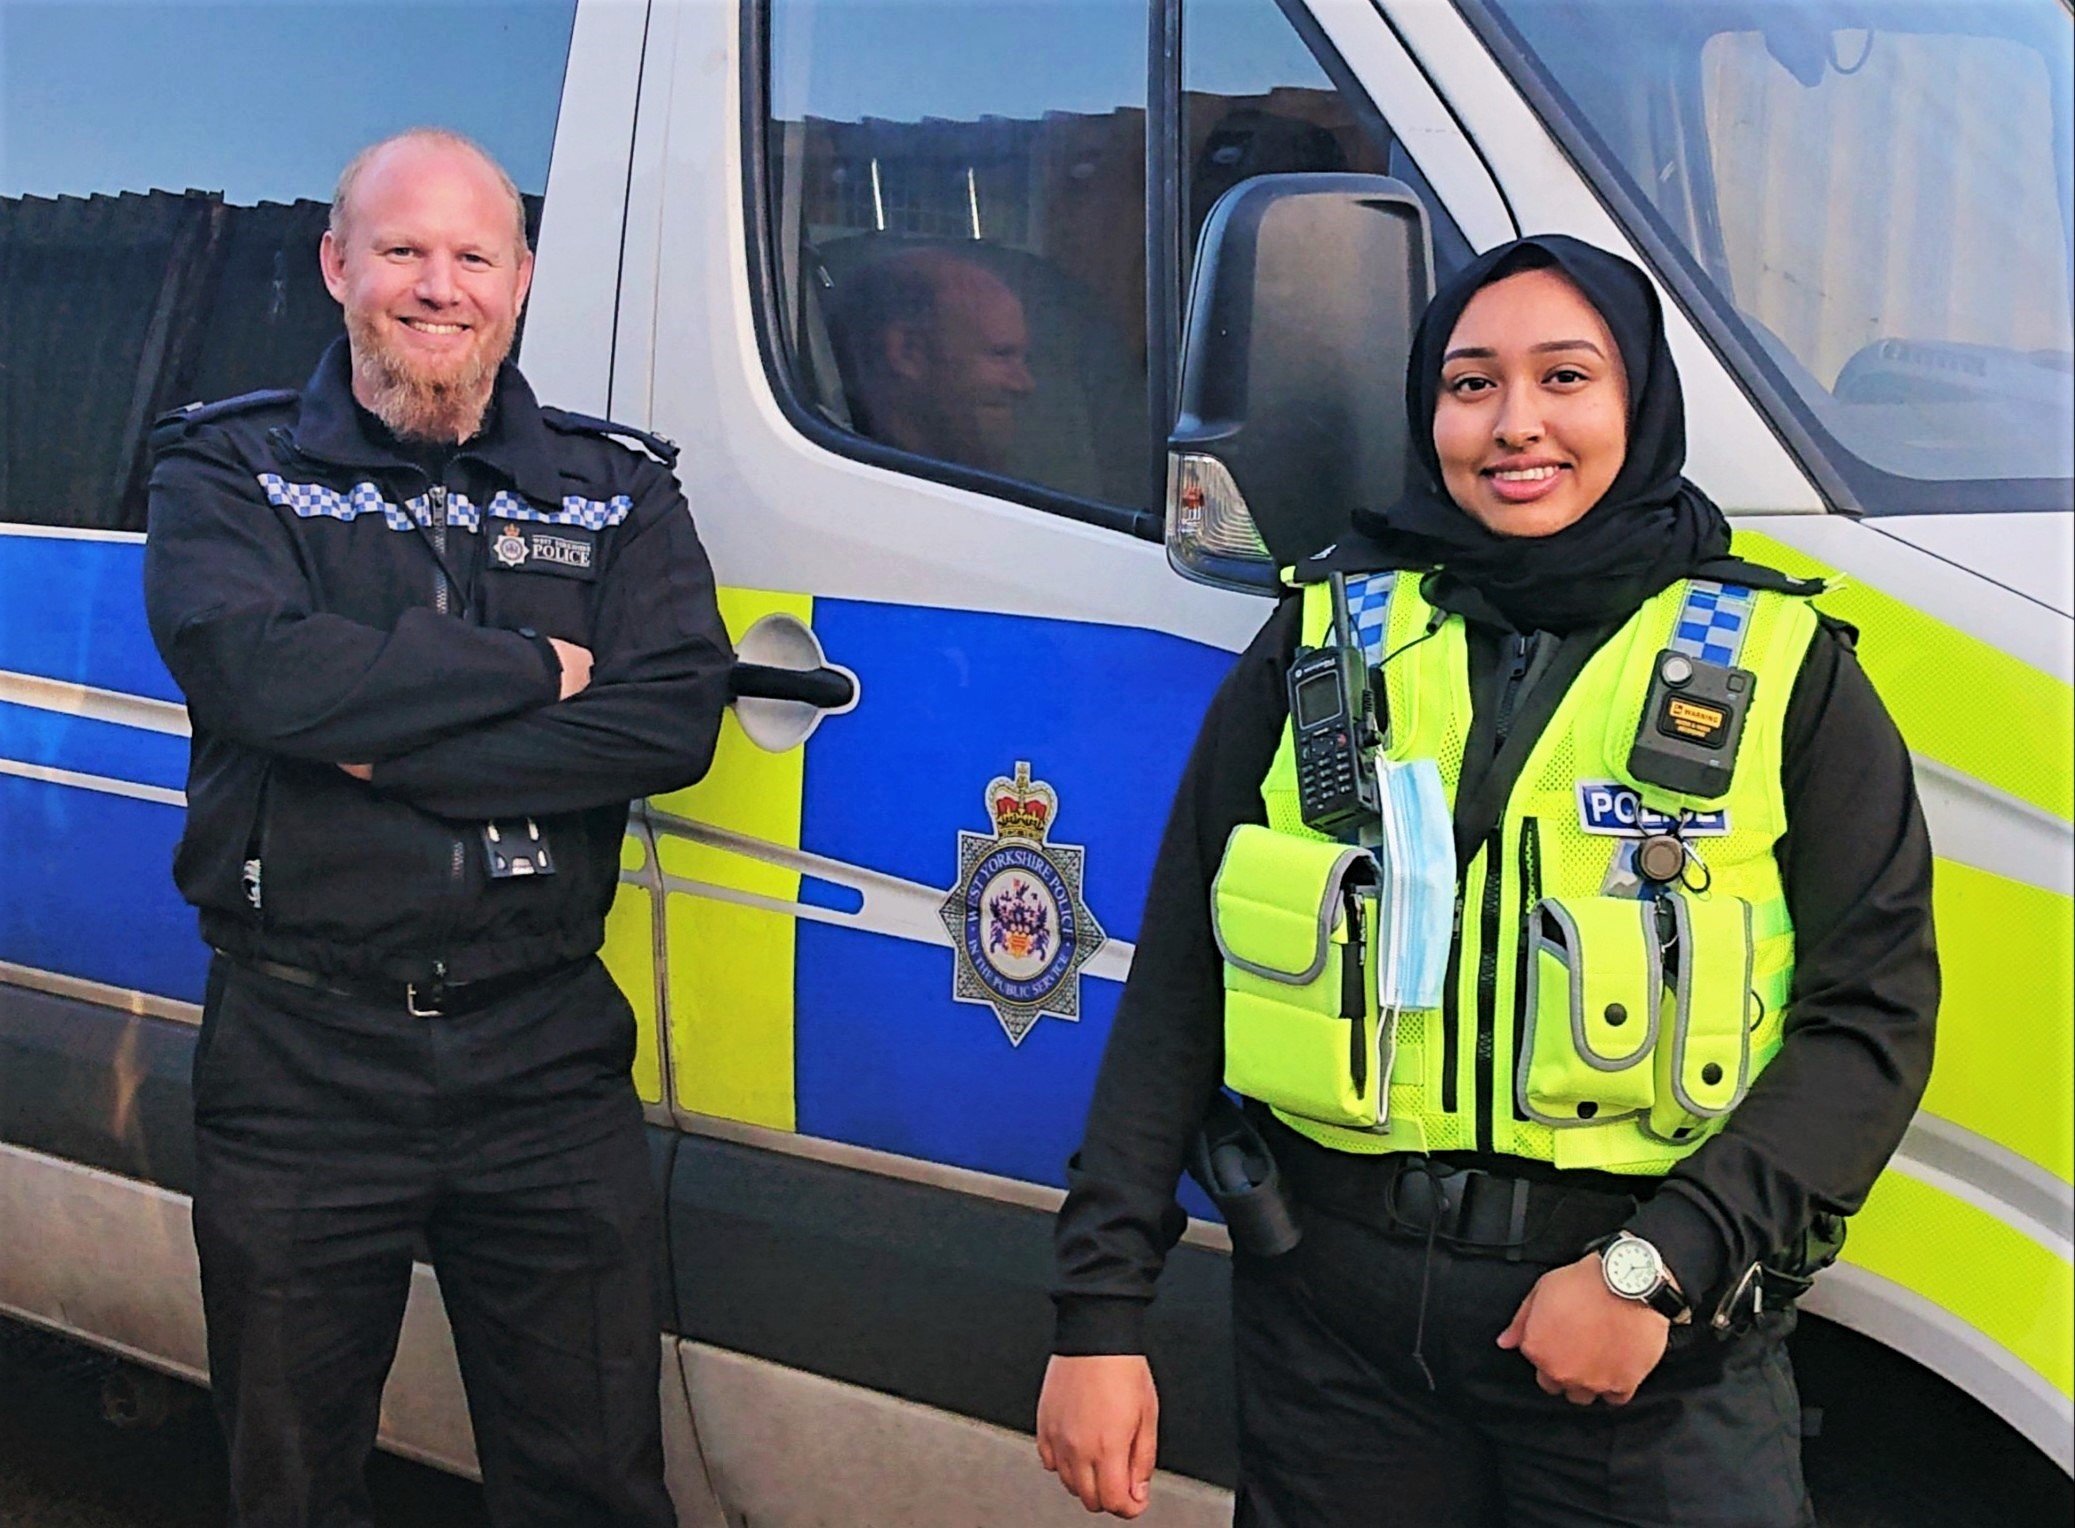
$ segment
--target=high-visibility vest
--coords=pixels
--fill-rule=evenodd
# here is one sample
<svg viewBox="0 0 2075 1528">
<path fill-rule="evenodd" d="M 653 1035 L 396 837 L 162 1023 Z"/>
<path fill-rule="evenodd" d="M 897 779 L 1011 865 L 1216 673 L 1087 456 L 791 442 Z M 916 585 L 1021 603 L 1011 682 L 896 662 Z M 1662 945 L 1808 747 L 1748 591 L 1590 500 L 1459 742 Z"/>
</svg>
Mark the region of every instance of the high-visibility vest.
<svg viewBox="0 0 2075 1528">
<path fill-rule="evenodd" d="M 1266 1100 L 1294 1129 L 1327 1146 L 1358 1153 L 1474 1149 L 1623 1173 L 1659 1175 L 1715 1131 L 1780 1047 L 1793 970 L 1794 935 L 1774 850 L 1786 828 L 1781 755 L 1786 705 L 1817 623 L 1806 598 L 1697 580 L 1677 583 L 1650 600 L 1585 664 L 1532 748 L 1494 827 L 1461 871 L 1442 1007 L 1378 1016 L 1373 975 L 1378 929 L 1337 910 L 1358 907 L 1346 848 L 1305 827 L 1300 814 L 1293 724 L 1287 724 L 1261 789 L 1269 826 L 1236 832 L 1217 880 L 1215 916 L 1226 963 L 1227 1082 Z M 1349 580 L 1350 618 L 1373 666 L 1381 660 L 1388 760 L 1434 760 L 1452 810 L 1472 715 L 1464 622 L 1434 610 L 1410 573 Z M 1755 674 L 1729 788 L 1714 798 L 1682 794 L 1635 778 L 1628 763 L 1660 653 L 1668 649 Z M 1679 880 L 1661 885 L 1637 878 L 1633 855 L 1645 832 L 1674 827 L 1687 860 Z M 1301 643 L 1331 641 L 1331 593 L 1324 583 L 1305 586 Z M 1366 1001 L 1352 999 L 1347 940 L 1366 938 Z M 1388 1065 L 1386 1122 L 1373 1118 Z"/>
</svg>

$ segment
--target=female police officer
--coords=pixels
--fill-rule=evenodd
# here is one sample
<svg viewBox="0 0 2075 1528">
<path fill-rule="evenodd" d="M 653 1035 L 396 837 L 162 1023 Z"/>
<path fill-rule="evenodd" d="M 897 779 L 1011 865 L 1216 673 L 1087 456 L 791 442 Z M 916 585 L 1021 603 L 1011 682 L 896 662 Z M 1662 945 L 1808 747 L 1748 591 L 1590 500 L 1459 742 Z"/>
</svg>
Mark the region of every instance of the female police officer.
<svg viewBox="0 0 2075 1528">
<path fill-rule="evenodd" d="M 1724 517 L 1683 476 L 1683 405 L 1653 288 L 1632 264 L 1565 237 L 1534 237 L 1486 253 L 1433 300 L 1416 335 L 1407 386 L 1417 486 L 1312 565 L 1219 690 L 1181 784 L 1058 1231 L 1057 1334 L 1038 1414 L 1040 1457 L 1088 1507 L 1136 1517 L 1153 1473 L 1157 1397 L 1140 1341 L 1144 1310 L 1182 1220 L 1172 1195 L 1190 1139 L 1222 1078 L 1243 1093 L 1297 1206 L 1303 1239 L 1287 1255 L 1233 1259 L 1240 1444 L 1237 1522 L 1262 1528 L 1477 1524 L 1791 1525 L 1812 1520 L 1799 1465 L 1799 1412 L 1781 1343 L 1793 1317 L 1772 1298 L 1822 1256 L 1819 1233 L 1858 1208 L 1901 1136 L 1928 1076 L 1938 983 L 1930 919 L 1930 856 L 1905 748 L 1852 654 L 1852 633 L 1812 612 L 1808 587 L 1731 557 Z M 1380 620 L 1361 621 L 1391 769 L 1431 759 L 1456 853 L 1455 928 L 1436 1006 L 1379 1017 L 1372 984 L 1390 919 L 1338 842 L 1305 826 L 1285 686 L 1294 655 L 1331 638 L 1332 573 Z"/>
</svg>

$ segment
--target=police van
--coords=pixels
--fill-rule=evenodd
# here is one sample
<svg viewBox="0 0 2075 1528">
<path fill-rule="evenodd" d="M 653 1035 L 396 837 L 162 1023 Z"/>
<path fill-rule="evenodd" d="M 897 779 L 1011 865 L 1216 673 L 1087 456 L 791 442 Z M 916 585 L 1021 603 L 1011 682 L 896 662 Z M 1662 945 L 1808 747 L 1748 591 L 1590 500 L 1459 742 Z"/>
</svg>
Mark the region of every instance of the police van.
<svg viewBox="0 0 2075 1528">
<path fill-rule="evenodd" d="M 1399 407 L 1356 337 L 1415 312 L 1424 279 L 1522 232 L 1565 231 L 1631 256 L 1659 282 L 1689 405 L 1692 477 L 1732 514 L 1739 554 L 1833 585 L 1819 606 L 1861 629 L 1860 654 L 1911 746 L 1933 839 L 1944 990 L 1937 1068 L 1919 1118 L 1806 1308 L 1796 1359 L 1827 1424 L 1808 1457 L 1826 1507 L 1880 1477 L 1860 1522 L 2064 1521 L 2075 1467 L 2071 927 L 2075 653 L 2070 16 L 2066 0 L 1690 0 L 569 0 L 76 6 L 6 0 L 0 33 L 0 1310 L 185 1378 L 206 1377 L 189 1208 L 188 1074 L 207 955 L 168 875 L 183 806 L 187 719 L 146 633 L 140 595 L 149 422 L 171 405 L 300 382 L 338 325 L 314 262 L 333 176 L 361 143 L 423 121 L 477 136 L 518 178 L 540 259 L 518 358 L 543 399 L 668 435 L 743 658 L 799 682 L 737 703 L 709 779 L 634 810 L 605 954 L 643 1025 L 636 1063 L 669 1237 L 665 1399 L 673 1485 L 685 1524 L 1014 1525 L 1082 1520 L 1034 1458 L 1030 1434 L 1049 1333 L 1049 1226 L 1132 950 L 1165 808 L 1211 691 L 1268 610 L 1292 498 L 1336 512 L 1387 496 Z M 1254 338 L 1337 335 L 1345 386 L 1315 366 L 1225 389 L 1238 413 L 1176 435 L 1206 223 L 1225 193 L 1268 175 L 1388 187 L 1421 255 L 1372 285 L 1356 248 L 1315 247 L 1305 276 L 1233 298 Z M 1224 1522 L 1233 1470 L 1224 1234 L 1206 1201 L 1189 1224 L 1152 1314 L 1163 1472 L 1147 1522 Z M 466 1474 L 474 1452 L 436 1288 L 421 1267 L 382 1418 L 385 1447 Z M 1245 424 L 1281 454 L 1250 474 L 1219 446 Z"/>
</svg>

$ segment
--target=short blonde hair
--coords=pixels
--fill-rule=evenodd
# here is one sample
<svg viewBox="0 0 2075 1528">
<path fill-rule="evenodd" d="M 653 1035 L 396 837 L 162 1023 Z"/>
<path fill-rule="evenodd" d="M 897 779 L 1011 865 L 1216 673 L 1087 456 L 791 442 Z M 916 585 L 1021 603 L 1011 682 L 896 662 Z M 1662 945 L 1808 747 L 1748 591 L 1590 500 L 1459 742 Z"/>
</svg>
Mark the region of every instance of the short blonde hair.
<svg viewBox="0 0 2075 1528">
<path fill-rule="evenodd" d="M 338 179 L 330 205 L 328 227 L 335 242 L 344 238 L 347 226 L 349 201 L 358 179 L 377 155 L 393 145 L 406 142 L 425 143 L 459 149 L 471 153 L 493 172 L 512 205 L 516 245 L 523 252 L 528 250 L 525 204 L 514 181 L 489 152 L 467 135 L 438 126 L 422 126 L 407 129 L 364 147 L 345 166 Z"/>
</svg>

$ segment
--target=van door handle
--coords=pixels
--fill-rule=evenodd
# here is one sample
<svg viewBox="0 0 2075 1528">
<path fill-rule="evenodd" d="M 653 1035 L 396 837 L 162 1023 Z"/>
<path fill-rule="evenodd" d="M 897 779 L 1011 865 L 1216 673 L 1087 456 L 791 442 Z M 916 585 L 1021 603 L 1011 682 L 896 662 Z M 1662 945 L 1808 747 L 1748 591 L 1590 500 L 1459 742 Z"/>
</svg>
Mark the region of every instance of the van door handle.
<svg viewBox="0 0 2075 1528">
<path fill-rule="evenodd" d="M 737 658 L 730 675 L 731 701 L 737 723 L 753 743 L 763 750 L 780 754 L 805 743 L 826 716 L 844 714 L 857 705 L 860 687 L 854 670 L 829 661 L 813 631 L 797 616 L 788 612 L 771 612 L 756 620 L 736 641 Z"/>
<path fill-rule="evenodd" d="M 801 670 L 737 661 L 730 674 L 730 695 L 736 698 L 747 697 L 801 702 L 823 710 L 837 710 L 847 707 L 854 701 L 857 691 L 854 676 L 846 671 L 826 666 Z"/>
</svg>

